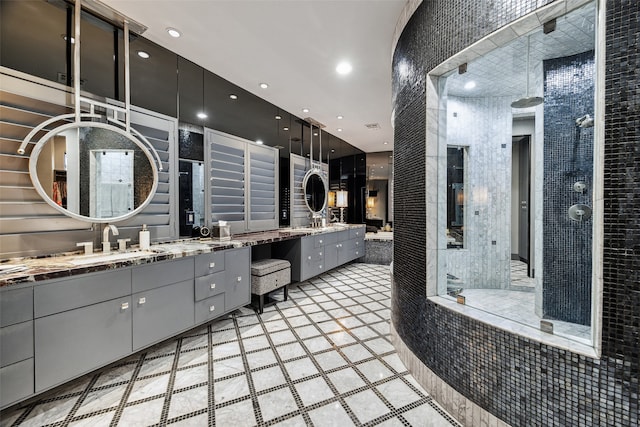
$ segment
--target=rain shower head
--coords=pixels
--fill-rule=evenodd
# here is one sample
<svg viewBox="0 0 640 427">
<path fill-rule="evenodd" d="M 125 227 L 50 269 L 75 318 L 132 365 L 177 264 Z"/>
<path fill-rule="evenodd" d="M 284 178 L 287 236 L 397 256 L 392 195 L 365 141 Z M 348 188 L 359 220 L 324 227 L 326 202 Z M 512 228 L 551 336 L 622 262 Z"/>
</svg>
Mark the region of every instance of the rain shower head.
<svg viewBox="0 0 640 427">
<path fill-rule="evenodd" d="M 526 70 L 526 96 L 515 101 L 511 103 L 511 108 L 526 108 L 536 106 L 543 102 L 543 98 L 536 96 L 529 96 L 529 91 L 530 55 L 530 40 L 531 36 L 529 35 L 527 38 L 527 51 L 526 55 L 527 61 Z"/>
<path fill-rule="evenodd" d="M 533 96 L 531 97 L 527 97 L 521 98 L 511 103 L 511 107 L 514 108 L 526 108 L 536 106 L 544 102 L 542 97 Z"/>
</svg>

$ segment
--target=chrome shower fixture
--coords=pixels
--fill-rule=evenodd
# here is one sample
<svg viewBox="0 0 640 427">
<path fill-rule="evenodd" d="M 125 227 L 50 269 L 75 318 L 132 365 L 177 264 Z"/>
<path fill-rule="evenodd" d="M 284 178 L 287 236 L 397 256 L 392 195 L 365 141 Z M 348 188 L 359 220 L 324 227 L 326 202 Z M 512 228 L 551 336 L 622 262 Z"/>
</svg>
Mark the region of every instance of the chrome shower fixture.
<svg viewBox="0 0 640 427">
<path fill-rule="evenodd" d="M 593 127 L 594 125 L 594 118 L 589 115 L 590 114 L 586 114 L 576 119 L 576 125 L 582 128 L 586 128 Z"/>
</svg>

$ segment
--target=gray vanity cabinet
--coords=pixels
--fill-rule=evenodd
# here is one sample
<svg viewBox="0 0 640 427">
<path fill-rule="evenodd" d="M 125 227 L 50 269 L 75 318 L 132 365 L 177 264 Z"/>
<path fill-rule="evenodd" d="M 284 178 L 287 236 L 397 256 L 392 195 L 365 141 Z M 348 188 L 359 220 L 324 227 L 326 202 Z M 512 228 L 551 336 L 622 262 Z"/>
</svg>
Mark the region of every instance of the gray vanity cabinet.
<svg viewBox="0 0 640 427">
<path fill-rule="evenodd" d="M 126 268 L 104 272 L 84 275 L 69 279 L 54 280 L 34 286 L 34 316 L 35 392 L 42 391 L 56 385 L 127 355 L 131 352 L 131 269 Z"/>
<path fill-rule="evenodd" d="M 322 273 L 324 270 L 324 245 L 317 245 L 317 236 L 308 236 L 302 238 L 300 243 L 301 257 L 301 261 L 299 281 L 303 281 Z"/>
<path fill-rule="evenodd" d="M 227 282 L 225 267 L 225 251 L 219 251 L 196 256 L 195 261 L 195 322 L 198 324 L 211 320 L 219 316 L 225 312 L 225 293 Z"/>
<path fill-rule="evenodd" d="M 328 232 L 310 236 L 306 236 L 296 240 L 282 242 L 274 246 L 272 250 L 275 258 L 279 258 L 289 260 L 291 264 L 291 273 L 292 281 L 304 281 L 358 258 L 364 255 L 364 227 L 353 227 L 349 229 Z"/>
<path fill-rule="evenodd" d="M 133 352 L 188 329 L 194 325 L 194 302 L 193 279 L 133 294 Z"/>
<path fill-rule="evenodd" d="M 194 326 L 195 322 L 194 313 L 194 262 L 193 257 L 145 265 L 132 269 L 133 337 L 133 352 Z"/>
<path fill-rule="evenodd" d="M 23 289 L 3 290 L 0 294 L 0 341 L 3 345 L 0 345 L 0 407 L 4 407 L 34 393 L 33 324 L 33 287 L 21 288 Z"/>
<path fill-rule="evenodd" d="M 130 295 L 112 300 L 43 317 L 35 320 L 35 392 L 39 392 L 69 380 L 69 379 L 90 371 L 127 355 L 131 352 L 131 322 L 132 316 Z"/>
<path fill-rule="evenodd" d="M 250 269 L 251 261 L 251 249 L 247 247 L 243 248 L 235 249 L 225 251 L 225 276 L 226 280 L 225 289 L 225 311 L 229 311 L 236 308 L 249 304 L 251 300 L 251 273 Z"/>
</svg>

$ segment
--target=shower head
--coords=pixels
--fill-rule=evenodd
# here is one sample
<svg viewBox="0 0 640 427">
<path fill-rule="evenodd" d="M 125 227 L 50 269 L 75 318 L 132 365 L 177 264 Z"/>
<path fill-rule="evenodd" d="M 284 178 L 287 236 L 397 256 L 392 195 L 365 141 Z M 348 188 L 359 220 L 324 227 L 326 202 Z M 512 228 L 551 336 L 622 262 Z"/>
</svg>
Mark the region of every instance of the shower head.
<svg viewBox="0 0 640 427">
<path fill-rule="evenodd" d="M 542 103 L 544 98 L 540 97 L 532 96 L 531 97 L 527 97 L 521 98 L 511 103 L 511 107 L 514 108 L 526 108 L 536 106 Z"/>
<path fill-rule="evenodd" d="M 594 118 L 589 115 L 590 114 L 586 114 L 576 119 L 576 125 L 582 128 L 586 128 L 593 127 L 594 125 Z"/>
</svg>

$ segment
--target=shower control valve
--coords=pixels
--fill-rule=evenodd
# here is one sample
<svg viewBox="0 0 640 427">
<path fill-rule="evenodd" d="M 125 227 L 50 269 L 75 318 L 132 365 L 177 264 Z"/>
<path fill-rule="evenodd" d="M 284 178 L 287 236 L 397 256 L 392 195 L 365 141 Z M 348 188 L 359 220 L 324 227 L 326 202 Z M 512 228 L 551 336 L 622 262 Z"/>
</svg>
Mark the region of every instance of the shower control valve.
<svg viewBox="0 0 640 427">
<path fill-rule="evenodd" d="M 577 181 L 573 186 L 574 191 L 579 193 L 583 193 L 586 188 L 586 184 L 585 183 L 581 181 Z"/>
</svg>

